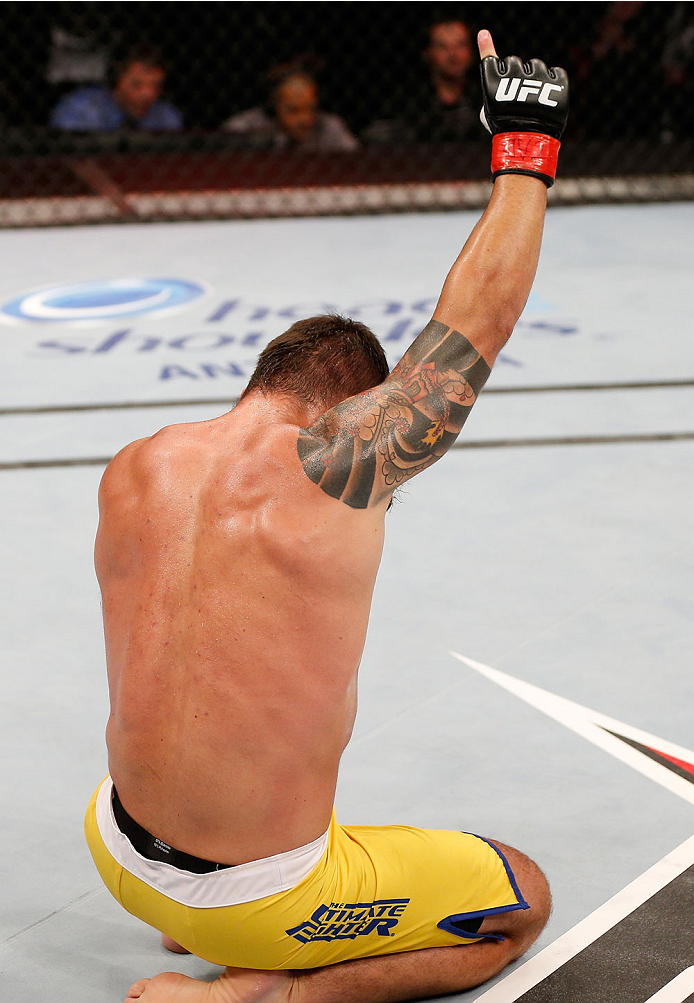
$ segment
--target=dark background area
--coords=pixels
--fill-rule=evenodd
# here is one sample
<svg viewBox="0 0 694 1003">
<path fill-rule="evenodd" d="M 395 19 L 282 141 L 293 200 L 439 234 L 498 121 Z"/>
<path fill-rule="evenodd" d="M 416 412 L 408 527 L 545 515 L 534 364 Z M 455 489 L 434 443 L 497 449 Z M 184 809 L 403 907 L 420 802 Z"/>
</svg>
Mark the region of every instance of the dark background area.
<svg viewBox="0 0 694 1003">
<path fill-rule="evenodd" d="M 161 46 L 168 63 L 167 95 L 182 111 L 188 128 L 214 129 L 231 114 L 263 100 L 263 75 L 274 65 L 311 53 L 316 63 L 325 107 L 342 115 L 358 134 L 386 104 L 405 107 L 414 80 L 425 72 L 421 55 L 427 41 L 427 28 L 439 16 L 463 19 L 475 33 L 480 27 L 491 27 L 500 53 L 538 54 L 547 62 L 568 68 L 573 83 L 572 130 L 634 135 L 642 130 L 658 135 L 662 128 L 663 99 L 681 90 L 691 96 L 691 79 L 687 88 L 667 87 L 663 58 L 669 24 L 678 7 L 691 4 L 644 2 L 625 25 L 631 50 L 610 53 L 608 59 L 594 60 L 590 49 L 600 36 L 601 23 L 612 3 L 416 3 L 319 2 L 271 3 L 4 3 L 0 5 L 4 68 L 2 74 L 3 119 L 8 126 L 45 127 L 51 107 L 65 88 L 45 81 L 53 26 L 93 37 L 110 49 L 144 39 Z M 691 101 L 681 101 L 680 115 L 691 114 Z"/>
<path fill-rule="evenodd" d="M 306 56 L 319 78 L 322 108 L 341 115 L 355 135 L 363 139 L 366 127 L 380 117 L 404 114 L 428 73 L 422 57 L 429 25 L 438 18 L 462 19 L 474 34 L 481 27 L 491 28 L 500 54 L 536 55 L 569 71 L 572 89 L 570 117 L 560 163 L 563 176 L 602 173 L 684 172 L 691 170 L 694 132 L 694 20 L 691 3 L 470 3 L 256 2 L 0 3 L 4 59 L 0 87 L 0 152 L 5 174 L 0 193 L 4 198 L 49 192 L 63 170 L 62 194 L 90 190 L 65 168 L 65 157 L 128 155 L 132 162 L 119 164 L 131 187 L 169 190 L 194 185 L 201 167 L 209 186 L 268 184 L 287 183 L 319 183 L 327 176 L 353 182 L 486 176 L 489 146 L 481 129 L 464 148 L 451 143 L 411 152 L 369 147 L 353 156 L 337 155 L 327 173 L 323 154 L 319 179 L 311 167 L 297 171 L 298 153 L 273 154 L 257 171 L 238 142 L 218 129 L 226 117 L 264 101 L 265 75 L 272 66 Z M 66 136 L 48 128 L 49 112 L 61 95 L 78 85 L 48 81 L 52 42 L 56 28 L 84 36 L 110 53 L 143 39 L 162 48 L 167 66 L 165 97 L 181 109 L 186 132 L 175 135 Z M 617 10 L 622 24 L 619 39 L 611 42 L 606 26 Z M 472 98 L 478 101 L 477 62 L 469 74 Z M 195 167 L 181 168 L 180 154 L 193 159 Z"/>
</svg>

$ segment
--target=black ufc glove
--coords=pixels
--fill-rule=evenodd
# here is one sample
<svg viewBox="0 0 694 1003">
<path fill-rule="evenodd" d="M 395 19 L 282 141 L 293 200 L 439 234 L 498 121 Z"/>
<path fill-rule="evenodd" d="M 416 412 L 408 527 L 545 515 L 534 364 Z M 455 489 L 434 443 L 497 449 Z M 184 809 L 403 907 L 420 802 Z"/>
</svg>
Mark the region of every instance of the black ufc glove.
<svg viewBox="0 0 694 1003">
<path fill-rule="evenodd" d="M 554 182 L 561 136 L 567 120 L 569 86 L 566 72 L 558 67 L 549 68 L 537 58 L 525 64 L 518 56 L 510 56 L 502 60 L 494 56 L 487 56 L 482 60 L 481 67 L 483 106 L 480 116 L 482 123 L 494 135 L 492 151 L 492 178 L 504 173 L 526 174 L 539 177 L 550 187 Z"/>
</svg>

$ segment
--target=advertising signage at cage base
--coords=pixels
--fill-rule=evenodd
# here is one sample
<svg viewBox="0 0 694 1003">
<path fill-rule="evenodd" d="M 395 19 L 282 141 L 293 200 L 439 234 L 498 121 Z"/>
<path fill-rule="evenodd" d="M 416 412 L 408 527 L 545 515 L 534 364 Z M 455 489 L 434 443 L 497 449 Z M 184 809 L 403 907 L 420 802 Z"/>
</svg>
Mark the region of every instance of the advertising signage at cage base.
<svg viewBox="0 0 694 1003">
<path fill-rule="evenodd" d="M 88 358 L 133 363 L 140 375 L 145 363 L 151 380 L 183 383 L 213 379 L 231 380 L 239 391 L 254 369 L 258 354 L 269 341 L 299 319 L 319 313 L 342 313 L 371 325 L 386 349 L 391 367 L 430 318 L 436 304 L 436 297 L 412 300 L 387 298 L 358 302 L 308 302 L 277 304 L 252 302 L 241 297 L 215 297 L 211 285 L 197 279 L 130 277 L 44 287 L 15 296 L 0 306 L 0 319 L 8 325 L 41 332 L 30 348 L 32 356 L 75 361 Z M 521 322 L 529 333 L 560 336 L 578 333 L 577 324 L 545 317 Z M 200 316 L 184 327 L 179 313 L 193 307 Z M 507 366 L 522 367 L 522 361 L 506 352 L 498 360 Z M 549 307 L 536 296 L 529 306 L 537 312 Z"/>
<path fill-rule="evenodd" d="M 208 291 L 207 283 L 173 278 L 126 277 L 99 281 L 91 281 L 44 287 L 23 294 L 2 305 L 2 314 L 9 319 L 44 322 L 93 322 L 146 313 L 172 311 L 186 305 Z"/>
</svg>

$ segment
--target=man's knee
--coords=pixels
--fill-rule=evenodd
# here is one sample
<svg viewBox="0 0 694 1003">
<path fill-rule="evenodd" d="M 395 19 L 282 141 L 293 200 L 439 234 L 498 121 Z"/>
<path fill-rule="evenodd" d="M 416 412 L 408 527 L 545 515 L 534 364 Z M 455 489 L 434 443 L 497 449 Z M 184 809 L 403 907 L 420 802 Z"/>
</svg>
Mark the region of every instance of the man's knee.
<svg viewBox="0 0 694 1003">
<path fill-rule="evenodd" d="M 529 908 L 516 910 L 487 917 L 481 928 L 481 932 L 496 933 L 501 935 L 513 945 L 513 957 L 518 957 L 528 949 L 544 928 L 549 918 L 551 910 L 551 896 L 548 882 L 537 864 L 520 851 L 494 840 L 493 844 L 504 855 L 510 867 L 521 895 Z"/>
</svg>

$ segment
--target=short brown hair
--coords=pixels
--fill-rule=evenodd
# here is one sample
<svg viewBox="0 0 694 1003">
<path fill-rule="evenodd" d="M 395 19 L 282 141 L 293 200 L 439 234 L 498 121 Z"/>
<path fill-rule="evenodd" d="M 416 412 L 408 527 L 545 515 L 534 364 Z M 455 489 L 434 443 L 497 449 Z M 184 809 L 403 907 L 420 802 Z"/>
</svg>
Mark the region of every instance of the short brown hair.
<svg viewBox="0 0 694 1003">
<path fill-rule="evenodd" d="M 370 329 L 357 321 L 337 315 L 319 315 L 297 322 L 267 345 L 260 355 L 254 372 L 243 394 L 256 389 L 267 393 L 288 393 L 311 405 L 324 404 L 328 407 L 377 385 L 384 381 L 389 371 L 384 351 L 379 341 Z"/>
</svg>

